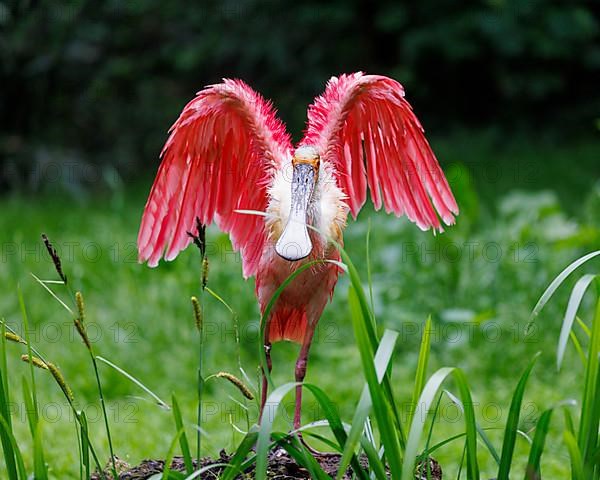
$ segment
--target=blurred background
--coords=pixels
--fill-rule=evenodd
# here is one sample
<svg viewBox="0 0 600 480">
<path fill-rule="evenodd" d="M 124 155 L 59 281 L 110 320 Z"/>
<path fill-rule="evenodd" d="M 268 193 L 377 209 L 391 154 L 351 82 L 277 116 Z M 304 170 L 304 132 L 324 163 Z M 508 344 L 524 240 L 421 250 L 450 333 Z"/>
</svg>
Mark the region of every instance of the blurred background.
<svg viewBox="0 0 600 480">
<path fill-rule="evenodd" d="M 69 327 L 70 317 L 28 274 L 54 279 L 53 268 L 38 238 L 45 231 L 61 254 L 72 288 L 84 291 L 99 352 L 131 371 L 166 399 L 176 390 L 189 421 L 194 418 L 195 338 L 188 296 L 198 293 L 198 253 L 192 248 L 154 271 L 136 263 L 135 239 L 142 211 L 170 125 L 198 90 L 225 77 L 240 77 L 273 102 L 297 142 L 301 137 L 308 103 L 323 90 L 329 76 L 360 70 L 390 76 L 401 82 L 450 181 L 461 209 L 457 224 L 436 238 L 406 222 L 366 208 L 347 230 L 346 245 L 365 277 L 365 236 L 370 223 L 373 301 L 379 324 L 402 332 L 394 367 L 399 397 L 408 400 L 423 321 L 431 313 L 436 330 L 431 368 L 454 364 L 464 368 L 478 403 L 499 408 L 498 418 L 479 410 L 481 422 L 497 428 L 506 421 L 508 402 L 522 366 L 538 349 L 544 352 L 530 390 L 524 428 L 552 402 L 578 394 L 578 359 L 572 351 L 562 372 L 556 374 L 554 349 L 569 290 L 567 284 L 530 334 L 522 333 L 530 311 L 549 281 L 567 264 L 600 245 L 600 7 L 592 2 L 572 2 L 494 0 L 469 2 L 423 0 L 419 2 L 337 0 L 330 2 L 205 1 L 195 6 L 181 0 L 0 1 L 0 317 L 22 332 L 17 286 L 23 290 L 37 346 L 60 365 L 84 408 L 98 407 L 93 377 L 84 361 L 86 353 Z M 253 380 L 256 376 L 258 311 L 253 295 L 253 282 L 241 280 L 241 266 L 225 235 L 209 230 L 210 284 L 236 311 L 236 322 L 219 303 L 207 298 L 206 370 L 239 372 L 238 359 Z M 363 381 L 346 309 L 347 282 L 342 279 L 317 336 L 307 379 L 326 389 L 349 420 Z M 133 464 L 143 458 L 164 456 L 174 432 L 169 416 L 141 398 L 141 392 L 110 370 L 105 371 L 106 392 L 113 412 L 117 454 Z M 232 388 L 211 380 L 206 388 L 216 413 L 207 420 L 206 454 L 233 447 L 241 437 L 230 425 L 237 422 Z M 47 435 L 56 439 L 50 461 L 56 478 L 76 478 L 73 430 L 63 406 L 57 418 L 48 416 Z M 292 380 L 296 347 L 284 344 L 275 348 L 277 382 Z M 554 455 L 548 455 L 550 478 L 562 478 L 569 468 L 560 438 L 550 439 Z M 439 453 L 444 468 L 453 473 L 462 451 L 460 442 Z M 40 387 L 57 406 L 61 398 L 49 379 L 42 378 Z M 460 422 L 439 424 L 440 439 L 460 431 Z M 107 451 L 100 417 L 95 427 L 100 450 Z M 592 309 L 587 299 L 580 312 L 583 319 Z M 15 385 L 24 367 L 15 361 Z"/>
<path fill-rule="evenodd" d="M 183 1 L 163 2 L 151 0 L 63 1 L 22 1 L 0 2 L 2 109 L 0 147 L 3 163 L 0 176 L 4 190 L 18 188 L 45 189 L 44 165 L 49 162 L 74 162 L 103 166 L 102 175 L 129 179 L 153 173 L 166 132 L 186 102 L 202 87 L 226 77 L 239 77 L 272 100 L 298 140 L 303 129 L 307 104 L 323 90 L 325 81 L 332 75 L 360 70 L 392 76 L 400 81 L 430 135 L 446 136 L 464 129 L 486 130 L 499 147 L 518 137 L 556 144 L 597 135 L 600 104 L 600 24 L 592 2 L 567 2 L 493 0 L 469 3 L 448 1 L 399 2 L 335 1 L 324 4 L 316 2 L 205 1 L 194 7 Z M 72 183 L 87 184 L 84 172 L 75 170 Z"/>
</svg>

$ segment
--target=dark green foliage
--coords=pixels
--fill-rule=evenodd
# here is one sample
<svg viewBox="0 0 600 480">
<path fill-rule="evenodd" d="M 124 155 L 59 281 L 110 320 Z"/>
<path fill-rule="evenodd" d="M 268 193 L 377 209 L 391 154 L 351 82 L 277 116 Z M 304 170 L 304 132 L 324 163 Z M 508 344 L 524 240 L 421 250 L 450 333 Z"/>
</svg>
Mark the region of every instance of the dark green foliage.
<svg viewBox="0 0 600 480">
<path fill-rule="evenodd" d="M 540 127 L 540 123 L 556 127 L 554 138 L 563 138 L 562 132 L 592 135 L 600 103 L 597 80 L 600 70 L 600 27 L 591 5 L 583 0 L 561 3 L 543 1 L 491 0 L 474 4 L 429 0 L 421 2 L 372 2 L 337 0 L 333 2 L 268 2 L 238 0 L 197 2 L 144 0 L 126 1 L 59 0 L 55 1 L 0 1 L 0 133 L 0 156 L 7 159 L 0 170 L 0 183 L 40 188 L 51 178 L 68 187 L 117 182 L 113 167 L 125 178 L 152 173 L 168 129 L 186 102 L 204 85 L 219 81 L 223 76 L 243 78 L 275 103 L 297 140 L 304 124 L 306 105 L 321 91 L 330 75 L 359 70 L 390 75 L 404 83 L 410 100 L 429 131 L 438 135 L 460 125 L 500 125 L 503 132 Z"/>
</svg>

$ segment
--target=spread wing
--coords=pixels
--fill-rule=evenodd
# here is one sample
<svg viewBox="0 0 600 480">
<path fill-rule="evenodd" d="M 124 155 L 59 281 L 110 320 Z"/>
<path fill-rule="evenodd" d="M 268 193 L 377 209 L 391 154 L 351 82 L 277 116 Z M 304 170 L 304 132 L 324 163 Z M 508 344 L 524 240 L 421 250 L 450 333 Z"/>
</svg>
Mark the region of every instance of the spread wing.
<svg viewBox="0 0 600 480">
<path fill-rule="evenodd" d="M 347 201 L 355 218 L 365 202 L 368 185 L 375 208 L 380 209 L 383 202 L 386 212 L 393 212 L 398 216 L 405 214 L 423 230 L 433 227 L 439 231 L 443 229 L 437 212 L 445 224 L 453 224 L 458 207 L 444 175 L 425 137 L 424 132 L 409 103 L 405 100 L 403 87 L 396 81 L 385 76 L 367 75 L 359 72 L 354 74 L 331 78 L 324 93 L 309 107 L 307 128 L 303 144 L 315 145 L 326 161 L 334 165 L 338 184 L 348 196 Z"/>
<path fill-rule="evenodd" d="M 229 233 L 234 248 L 241 251 L 244 275 L 248 277 L 256 272 L 265 241 L 264 218 L 235 212 L 240 209 L 265 211 L 267 206 L 267 188 L 274 172 L 291 149 L 291 142 L 283 124 L 276 116 L 270 104 L 243 82 L 236 80 L 224 80 L 223 83 L 207 87 L 188 103 L 171 129 L 169 137 L 161 153 L 162 161 L 145 207 L 138 236 L 139 260 L 155 267 L 163 255 L 166 260 L 171 260 L 191 242 L 187 232 L 193 230 L 196 216 L 205 224 L 210 224 L 214 219 L 221 230 Z"/>
</svg>

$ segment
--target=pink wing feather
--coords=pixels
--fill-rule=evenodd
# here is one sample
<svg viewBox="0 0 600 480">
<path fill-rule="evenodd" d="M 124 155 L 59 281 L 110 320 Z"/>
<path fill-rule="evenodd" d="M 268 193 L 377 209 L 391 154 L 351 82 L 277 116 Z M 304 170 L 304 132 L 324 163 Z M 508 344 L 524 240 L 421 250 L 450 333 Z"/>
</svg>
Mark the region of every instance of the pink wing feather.
<svg viewBox="0 0 600 480">
<path fill-rule="evenodd" d="M 267 203 L 267 189 L 274 171 L 291 148 L 291 141 L 282 122 L 277 119 L 271 105 L 242 81 L 225 79 L 223 83 L 207 87 L 188 103 L 170 130 L 170 135 L 161 153 L 162 161 L 145 207 L 138 237 L 139 261 L 147 261 L 150 266 L 156 266 L 164 253 L 165 260 L 171 260 L 191 242 L 186 232 L 193 229 L 196 216 L 205 224 L 210 224 L 214 219 L 221 230 L 229 233 L 235 250 L 241 250 L 244 276 L 248 277 L 256 273 L 266 236 L 263 217 L 233 212 L 237 209 L 266 211 Z"/>
<path fill-rule="evenodd" d="M 385 76 L 367 75 L 358 73 L 331 78 L 323 95 L 317 98 L 308 111 L 308 125 L 302 144 L 315 145 L 320 152 L 325 152 L 324 159 L 334 165 L 338 183 L 348 197 L 347 202 L 355 218 L 365 202 L 368 185 L 375 208 L 380 209 L 383 202 L 386 212 L 393 212 L 398 216 L 405 214 L 423 230 L 431 227 L 441 231 L 442 226 L 435 210 L 447 225 L 454 224 L 454 215 L 458 213 L 458 207 L 443 173 L 425 137 L 424 132 L 409 103 L 405 100 L 403 87 L 396 81 Z"/>
</svg>

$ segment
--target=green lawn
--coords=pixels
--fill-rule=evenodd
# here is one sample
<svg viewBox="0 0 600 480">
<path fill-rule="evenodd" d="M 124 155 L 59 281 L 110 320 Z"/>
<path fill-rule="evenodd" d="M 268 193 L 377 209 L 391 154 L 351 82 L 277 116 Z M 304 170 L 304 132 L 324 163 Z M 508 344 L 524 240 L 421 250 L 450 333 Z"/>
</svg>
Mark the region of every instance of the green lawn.
<svg viewBox="0 0 600 480">
<path fill-rule="evenodd" d="M 378 325 L 401 332 L 394 360 L 394 387 L 400 401 L 409 402 L 422 327 L 428 314 L 433 315 L 434 327 L 430 374 L 443 365 L 463 368 L 472 389 L 477 417 L 494 442 L 501 438 L 511 396 L 522 370 L 537 350 L 542 352 L 525 394 L 522 429 L 527 432 L 542 411 L 560 399 L 580 397 L 582 368 L 574 351 L 569 348 L 561 373 L 556 372 L 555 350 L 562 316 L 574 278 L 569 280 L 543 312 L 531 333 L 523 333 L 530 311 L 547 284 L 566 264 L 600 245 L 600 195 L 598 158 L 600 147 L 588 143 L 559 147 L 512 143 L 505 147 L 487 139 L 464 136 L 432 144 L 443 160 L 461 209 L 458 224 L 437 237 L 421 232 L 410 223 L 367 208 L 346 228 L 346 246 L 366 283 L 365 238 L 370 221 L 373 298 Z M 87 309 L 88 332 L 98 353 L 131 372 L 166 401 L 176 391 L 187 421 L 195 419 L 196 335 L 189 297 L 199 293 L 199 253 L 191 247 L 174 261 L 153 270 L 136 262 L 135 239 L 150 180 L 123 185 L 118 192 L 93 195 L 79 200 L 52 192 L 38 196 L 21 195 L 0 199 L 0 314 L 16 331 L 23 332 L 16 288 L 20 285 L 34 329 L 30 333 L 34 345 L 62 369 L 80 407 L 87 412 L 96 446 L 109 458 L 93 375 L 86 350 L 74 330 L 69 314 L 31 277 L 30 272 L 44 279 L 57 277 L 39 238 L 44 231 L 59 249 L 71 287 L 84 293 Z M 236 344 L 235 324 L 229 312 L 213 298 L 205 297 L 205 374 L 228 371 L 239 375 L 238 360 L 252 379 L 258 376 L 258 312 L 253 293 L 253 280 L 243 281 L 239 256 L 232 252 L 227 237 L 211 227 L 208 234 L 209 285 L 236 310 L 240 343 Z M 335 402 L 344 420 L 350 421 L 364 381 L 348 315 L 346 278 L 342 278 L 323 316 L 311 354 L 307 380 L 323 388 Z M 164 457 L 175 432 L 171 414 L 158 408 L 143 392 L 108 368 L 101 368 L 116 453 L 132 465 L 142 459 Z M 48 457 L 53 478 L 78 478 L 75 426 L 66 404 L 49 375 L 36 371 Z M 246 428 L 241 412 L 230 396 L 239 399 L 239 393 L 227 382 L 213 378 L 207 383 L 204 455 L 235 447 L 242 437 L 231 424 Z M 10 344 L 10 366 L 16 429 L 26 454 L 30 440 L 20 393 L 21 376 L 28 372 L 18 345 Z M 542 460 L 547 478 L 565 478 L 569 471 L 568 455 L 559 435 L 553 435 Z M 274 348 L 274 379 L 277 385 L 292 380 L 297 346 L 278 343 Z M 437 441 L 460 432 L 464 425 L 455 407 L 442 399 L 441 419 L 434 428 Z M 437 457 L 450 479 L 456 473 L 464 444 L 455 441 L 438 451 Z M 493 458 L 481 447 L 482 479 L 495 476 Z M 309 422 L 322 417 L 307 393 L 304 421 Z M 524 465 L 524 439 L 517 440 L 519 466 Z M 582 318 L 591 313 L 591 302 L 583 301 Z M 286 417 L 291 421 L 291 397 Z"/>
</svg>

